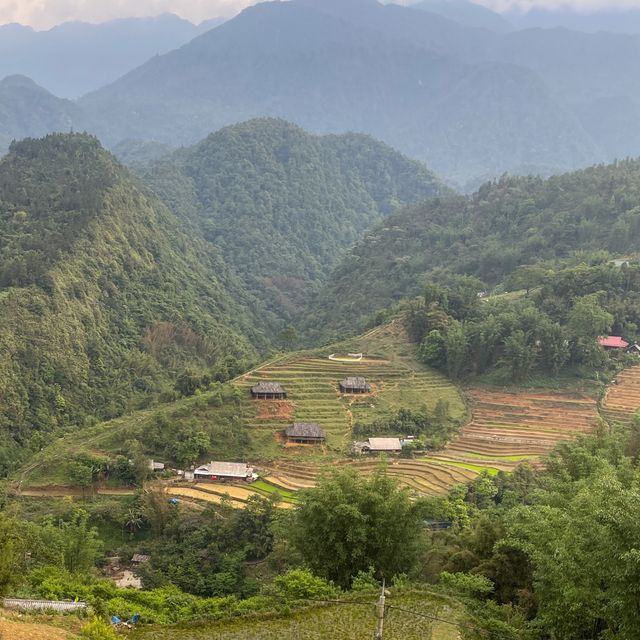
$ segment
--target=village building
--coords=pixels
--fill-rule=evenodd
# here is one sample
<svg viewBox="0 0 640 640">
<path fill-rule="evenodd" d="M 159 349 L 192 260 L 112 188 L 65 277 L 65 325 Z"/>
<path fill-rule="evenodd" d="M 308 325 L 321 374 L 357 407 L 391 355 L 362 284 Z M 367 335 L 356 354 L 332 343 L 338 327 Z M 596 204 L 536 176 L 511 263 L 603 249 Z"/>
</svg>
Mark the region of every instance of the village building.
<svg viewBox="0 0 640 640">
<path fill-rule="evenodd" d="M 154 472 L 161 472 L 165 470 L 165 464 L 160 462 L 157 462 L 153 460 L 151 460 L 149 464 L 149 469 Z"/>
<path fill-rule="evenodd" d="M 222 462 L 215 462 L 213 461 L 208 464 L 197 467 L 193 473 L 195 481 L 240 481 L 251 482 L 259 477 L 254 472 L 253 468 L 246 463 Z"/>
<path fill-rule="evenodd" d="M 285 429 L 285 434 L 288 442 L 297 443 L 307 443 L 312 444 L 323 443 L 326 439 L 326 435 L 319 425 L 314 423 L 295 423 Z"/>
<path fill-rule="evenodd" d="M 266 400 L 271 399 L 281 400 L 286 399 L 287 395 L 280 383 L 263 381 L 252 387 L 251 392 L 253 398 Z"/>
<path fill-rule="evenodd" d="M 629 348 L 629 343 L 622 338 L 618 336 L 602 336 L 598 338 L 598 344 L 604 348 L 608 350 L 623 350 Z"/>
<path fill-rule="evenodd" d="M 148 555 L 140 554 L 136 553 L 135 555 L 134 553 L 131 559 L 131 563 L 137 565 L 145 564 L 150 561 L 150 556 Z"/>
<path fill-rule="evenodd" d="M 402 444 L 400 439 L 395 437 L 372 437 L 361 443 L 356 443 L 356 448 L 362 453 L 400 453 L 402 450 Z"/>
<path fill-rule="evenodd" d="M 365 377 L 355 376 L 353 377 L 348 377 L 341 381 L 339 386 L 342 393 L 351 393 L 355 394 L 362 393 L 369 393 L 371 390 L 371 386 L 366 381 Z"/>
<path fill-rule="evenodd" d="M 633 355 L 640 356 L 640 345 L 637 345 L 639 344 L 635 342 L 629 346 L 626 350 L 626 352 Z"/>
</svg>

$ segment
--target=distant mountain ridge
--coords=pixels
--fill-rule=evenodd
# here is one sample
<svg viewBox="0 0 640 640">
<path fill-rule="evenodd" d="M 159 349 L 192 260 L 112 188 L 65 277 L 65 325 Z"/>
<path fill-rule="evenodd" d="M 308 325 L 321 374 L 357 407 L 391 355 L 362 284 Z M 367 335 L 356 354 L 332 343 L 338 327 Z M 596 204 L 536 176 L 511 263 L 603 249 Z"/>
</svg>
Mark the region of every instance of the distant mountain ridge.
<svg viewBox="0 0 640 640">
<path fill-rule="evenodd" d="M 285 3 L 266 3 L 251 7 L 235 18 L 178 50 L 156 58 L 107 87 L 84 97 L 79 104 L 93 118 L 92 130 L 110 145 L 127 137 L 146 137 L 169 143 L 194 141 L 210 131 L 235 121 L 264 115 L 282 117 L 317 133 L 366 132 L 429 164 L 437 173 L 463 181 L 488 171 L 494 175 L 523 166 L 539 166 L 553 170 L 589 163 L 598 157 L 597 149 L 574 114 L 557 103 L 540 78 L 529 70 L 488 59 L 479 65 L 471 62 L 475 49 L 486 48 L 496 35 L 481 29 L 468 29 L 432 13 L 391 5 L 381 6 L 374 0 L 325 1 L 297 0 Z"/>
<path fill-rule="evenodd" d="M 496 18 L 470 2 L 430 0 L 419 8 L 380 4 L 375 0 L 292 0 L 288 2 L 267 2 L 248 8 L 237 17 L 170 52 L 153 58 L 111 83 L 82 97 L 75 105 L 79 113 L 73 128 L 94 132 L 110 149 L 122 145 L 124 155 L 151 157 L 162 148 L 194 143 L 220 127 L 257 117 L 281 117 L 317 134 L 353 132 L 367 133 L 426 164 L 438 174 L 467 190 L 503 173 L 548 175 L 620 157 L 640 155 L 640 83 L 636 71 L 640 63 L 640 36 L 602 33 L 591 34 L 555 29 L 502 30 L 475 26 L 477 13 L 490 21 Z M 26 98 L 24 104 L 11 100 L 0 120 L 0 136 L 6 141 L 24 134 L 19 118 L 33 106 Z M 63 107 L 48 97 L 52 111 Z M 463 14 L 452 20 L 452 7 Z"/>
<path fill-rule="evenodd" d="M 0 80 L 0 155 L 8 149 L 12 140 L 28 137 L 39 137 L 53 131 L 68 132 L 79 125 L 83 118 L 81 111 L 74 102 L 58 98 L 54 96 L 25 76 L 15 75 Z"/>
<path fill-rule="evenodd" d="M 0 78 L 10 75 L 26 75 L 58 97 L 76 98 L 113 81 L 133 68 L 145 62 L 154 55 L 162 54 L 181 46 L 200 34 L 222 23 L 222 18 L 207 21 L 198 26 L 173 14 L 164 14 L 156 17 L 119 19 L 97 24 L 78 22 L 67 22 L 45 31 L 36 31 L 30 27 L 14 24 L 0 25 Z"/>
</svg>

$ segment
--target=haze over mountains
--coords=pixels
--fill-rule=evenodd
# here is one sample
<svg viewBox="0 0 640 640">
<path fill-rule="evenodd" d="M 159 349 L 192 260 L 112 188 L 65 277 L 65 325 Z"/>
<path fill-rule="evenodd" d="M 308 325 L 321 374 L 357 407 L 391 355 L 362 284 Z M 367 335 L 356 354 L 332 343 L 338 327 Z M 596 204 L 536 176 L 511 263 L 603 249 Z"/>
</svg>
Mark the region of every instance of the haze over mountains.
<svg viewBox="0 0 640 640">
<path fill-rule="evenodd" d="M 640 83 L 636 71 L 640 62 L 640 35 L 577 32 L 560 29 L 511 30 L 506 18 L 470 3 L 427 0 L 412 7 L 379 4 L 376 0 L 293 0 L 289 2 L 267 2 L 249 8 L 235 18 L 162 55 L 154 56 L 133 70 L 70 104 L 20 79 L 12 79 L 0 87 L 0 151 L 11 139 L 71 128 L 93 132 L 110 148 L 119 148 L 123 141 L 134 140 L 148 158 L 174 146 L 194 143 L 223 126 L 258 117 L 281 117 L 315 133 L 367 132 L 411 157 L 424 161 L 431 170 L 464 189 L 505 172 L 550 174 L 640 153 Z M 24 68 L 27 75 L 49 79 L 69 96 L 83 87 L 96 87 L 128 63 L 131 67 L 153 50 L 162 51 L 189 37 L 197 28 L 171 16 L 153 20 L 123 21 L 95 27 L 65 25 L 58 28 L 68 44 L 67 32 L 85 34 L 67 49 L 81 61 L 87 42 L 97 39 L 96 55 L 110 45 L 115 33 L 123 46 L 110 65 L 86 65 L 84 77 L 74 66 L 62 80 L 38 63 L 31 68 L 6 61 L 3 69 Z M 28 50 L 41 51 L 58 37 L 55 30 L 34 36 L 49 39 Z M 22 117 L 33 110 L 36 119 Z M 126 144 L 122 151 L 128 156 L 131 146 Z"/>
<path fill-rule="evenodd" d="M 98 24 L 75 22 L 65 23 L 46 31 L 36 31 L 30 27 L 14 24 L 0 26 L 0 78 L 10 75 L 25 75 L 55 95 L 65 98 L 75 98 L 115 80 L 132 68 L 147 61 L 152 56 L 164 53 L 181 46 L 199 34 L 212 28 L 224 20 L 211 20 L 197 26 L 172 14 L 165 14 L 151 18 L 129 18 Z"/>
</svg>

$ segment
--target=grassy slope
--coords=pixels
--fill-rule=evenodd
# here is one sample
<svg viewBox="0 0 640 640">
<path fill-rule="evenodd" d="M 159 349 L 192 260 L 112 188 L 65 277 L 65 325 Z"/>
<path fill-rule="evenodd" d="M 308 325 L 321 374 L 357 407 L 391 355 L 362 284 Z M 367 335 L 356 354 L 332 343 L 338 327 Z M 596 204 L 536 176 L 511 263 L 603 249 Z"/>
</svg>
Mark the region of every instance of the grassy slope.
<svg viewBox="0 0 640 640">
<path fill-rule="evenodd" d="M 425 404 L 432 408 L 440 397 L 448 401 L 451 420 L 462 421 L 466 413 L 464 402 L 456 388 L 442 376 L 425 368 L 414 359 L 414 348 L 405 338 L 398 322 L 393 322 L 352 341 L 318 352 L 293 354 L 279 361 L 266 364 L 223 388 L 221 400 L 215 391 L 125 416 L 87 429 L 54 442 L 34 457 L 20 475 L 24 487 L 68 483 L 67 461 L 75 454 L 84 453 L 111 455 L 126 451 L 123 447 L 128 440 L 138 439 L 157 460 L 164 453 L 150 447 L 157 429 L 180 433 L 181 429 L 201 429 L 209 434 L 213 445 L 203 459 L 246 459 L 269 466 L 282 460 L 293 463 L 315 463 L 319 467 L 345 456 L 351 443 L 349 431 L 352 420 L 368 421 L 387 415 L 403 407 L 418 408 Z M 262 404 L 251 400 L 248 391 L 251 382 L 260 377 L 283 380 L 289 393 L 290 412 L 284 419 L 258 419 Z M 327 447 L 284 447 L 277 433 L 294 420 L 318 420 L 329 434 Z M 355 372 L 354 366 L 373 383 L 375 393 L 365 398 L 342 398 L 337 391 L 337 383 L 348 372 Z M 333 351 L 362 351 L 376 358 L 376 362 L 355 365 L 329 361 L 326 356 Z"/>
</svg>

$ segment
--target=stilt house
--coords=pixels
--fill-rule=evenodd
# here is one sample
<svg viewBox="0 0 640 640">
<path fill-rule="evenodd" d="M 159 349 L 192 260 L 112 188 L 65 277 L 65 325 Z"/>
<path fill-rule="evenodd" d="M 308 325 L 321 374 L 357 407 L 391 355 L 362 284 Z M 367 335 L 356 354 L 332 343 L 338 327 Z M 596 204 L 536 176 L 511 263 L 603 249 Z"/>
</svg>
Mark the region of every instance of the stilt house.
<svg viewBox="0 0 640 640">
<path fill-rule="evenodd" d="M 252 387 L 251 392 L 253 398 L 266 400 L 270 399 L 279 400 L 286 399 L 287 395 L 280 383 L 272 382 L 265 382 L 263 381 Z"/>
<path fill-rule="evenodd" d="M 365 377 L 356 376 L 358 377 L 348 377 L 340 382 L 340 391 L 343 393 L 362 394 L 371 392 L 371 386 L 366 381 Z"/>
<path fill-rule="evenodd" d="M 289 442 L 300 443 L 312 443 L 310 444 L 323 443 L 326 439 L 326 433 L 320 428 L 318 424 L 312 423 L 294 423 L 285 430 L 285 434 Z"/>
</svg>

